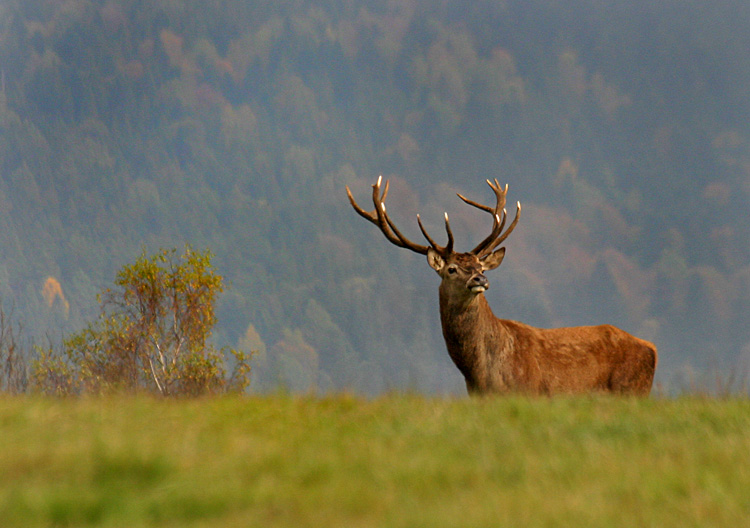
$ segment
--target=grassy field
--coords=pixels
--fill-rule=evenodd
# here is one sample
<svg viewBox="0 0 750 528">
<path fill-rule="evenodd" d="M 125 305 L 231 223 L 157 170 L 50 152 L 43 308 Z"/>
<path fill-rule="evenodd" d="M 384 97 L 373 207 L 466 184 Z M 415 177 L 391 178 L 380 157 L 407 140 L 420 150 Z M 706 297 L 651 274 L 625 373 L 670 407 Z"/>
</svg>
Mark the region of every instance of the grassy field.
<svg viewBox="0 0 750 528">
<path fill-rule="evenodd" d="M 750 516 L 750 400 L 675 399 L 635 400 L 599 397 L 567 399 L 436 399 L 399 395 L 370 400 L 347 396 L 315 398 L 284 396 L 175 401 L 132 398 L 68 399 L 0 398 L 0 527 L 66 526 L 204 526 L 239 527 L 260 526 L 432 527 L 449 526 L 648 526 L 669 527 L 745 526 Z"/>
</svg>

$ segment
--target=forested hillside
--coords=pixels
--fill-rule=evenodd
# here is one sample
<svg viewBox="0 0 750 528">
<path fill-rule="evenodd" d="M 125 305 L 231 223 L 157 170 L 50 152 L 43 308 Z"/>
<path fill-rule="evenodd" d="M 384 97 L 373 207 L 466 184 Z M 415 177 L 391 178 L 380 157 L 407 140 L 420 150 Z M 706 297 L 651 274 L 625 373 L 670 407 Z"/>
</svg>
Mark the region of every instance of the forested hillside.
<svg viewBox="0 0 750 528">
<path fill-rule="evenodd" d="M 418 211 L 433 234 L 440 235 L 443 210 L 450 214 L 459 250 L 467 250 L 488 233 L 491 221 L 456 198 L 457 191 L 485 204 L 493 197 L 483 180 L 493 177 L 510 184 L 509 201 L 524 204 L 520 225 L 508 240 L 506 261 L 490 278 L 489 300 L 496 314 L 540 326 L 612 323 L 656 343 L 661 353 L 657 379 L 666 383 L 693 368 L 700 372 L 750 365 L 750 95 L 750 4 L 734 1 L 668 0 L 655 3 L 578 0 L 437 1 L 429 0 L 359 1 L 333 0 L 262 2 L 219 0 L 6 0 L 0 4 L 0 296 L 31 338 L 53 341 L 80 327 L 97 312 L 96 293 L 111 284 L 117 269 L 145 250 L 190 244 L 215 252 L 216 270 L 228 281 L 217 312 L 219 343 L 258 351 L 253 362 L 254 387 L 347 388 L 368 392 L 410 387 L 431 391 L 462 391 L 462 379 L 446 355 L 438 321 L 437 279 L 422 258 L 395 248 L 350 209 L 343 186 L 349 185 L 363 205 L 378 174 L 391 178 L 390 214 L 416 240 Z"/>
</svg>

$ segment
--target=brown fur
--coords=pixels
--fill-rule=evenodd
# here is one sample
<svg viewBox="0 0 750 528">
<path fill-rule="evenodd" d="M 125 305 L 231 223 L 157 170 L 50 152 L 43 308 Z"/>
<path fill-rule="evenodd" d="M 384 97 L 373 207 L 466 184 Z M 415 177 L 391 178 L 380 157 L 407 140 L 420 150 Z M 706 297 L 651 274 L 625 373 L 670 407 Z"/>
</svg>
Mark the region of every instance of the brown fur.
<svg viewBox="0 0 750 528">
<path fill-rule="evenodd" d="M 536 328 L 519 322 L 499 319 L 494 315 L 483 293 L 472 292 L 470 286 L 482 278 L 487 285 L 483 273 L 487 268 L 476 256 L 469 254 L 453 254 L 445 261 L 431 264 L 442 277 L 440 288 L 440 310 L 443 333 L 450 356 L 465 378 L 468 391 L 474 394 L 516 392 L 536 394 L 581 393 L 597 391 L 648 396 L 651 389 L 657 361 L 657 353 L 654 345 L 610 325 L 545 329 Z M 456 270 L 452 273 L 447 272 L 451 265 Z M 496 268 L 499 262 L 490 264 Z"/>
</svg>

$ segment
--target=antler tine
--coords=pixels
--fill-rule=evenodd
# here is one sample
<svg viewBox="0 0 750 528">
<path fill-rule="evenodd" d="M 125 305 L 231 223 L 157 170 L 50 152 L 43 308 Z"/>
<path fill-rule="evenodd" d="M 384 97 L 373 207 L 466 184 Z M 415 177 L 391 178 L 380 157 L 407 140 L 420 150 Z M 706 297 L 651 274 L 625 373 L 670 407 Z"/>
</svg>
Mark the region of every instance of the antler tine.
<svg viewBox="0 0 750 528">
<path fill-rule="evenodd" d="M 389 180 L 385 180 L 384 187 L 381 175 L 372 187 L 372 199 L 375 207 L 374 211 L 366 211 L 357 204 L 348 186 L 346 186 L 347 195 L 352 206 L 358 214 L 379 228 L 390 242 L 400 247 L 406 248 L 421 254 L 426 254 L 432 248 L 445 258 L 453 252 L 454 244 L 454 236 L 450 226 L 448 214 L 444 214 L 446 231 L 448 238 L 446 246 L 439 246 L 427 232 L 418 214 L 417 221 L 420 229 L 430 246 L 426 246 L 414 243 L 404 236 L 389 217 L 386 211 L 385 201 L 389 188 Z M 490 245 L 501 234 L 506 218 L 504 210 L 502 222 L 497 211 L 504 205 L 507 186 L 503 191 L 496 179 L 493 185 L 488 179 L 487 182 L 496 194 L 497 202 L 493 215 L 493 228 L 491 236 L 486 239 L 472 252 L 476 254 L 486 246 Z M 465 198 L 459 194 L 459 197 L 469 204 L 492 213 L 492 208 L 477 203 Z"/>
<path fill-rule="evenodd" d="M 379 203 L 383 203 L 387 196 L 389 188 L 389 180 L 385 180 L 385 186 L 382 193 L 378 200 Z M 377 183 L 373 186 L 373 190 L 374 196 L 378 196 L 379 191 L 381 184 L 382 178 L 382 174 L 378 179 Z"/>
<path fill-rule="evenodd" d="M 357 204 L 348 186 L 346 186 L 347 195 L 355 211 L 361 216 L 377 226 L 378 226 L 388 240 L 392 243 L 400 247 L 408 249 L 421 254 L 426 255 L 429 249 L 429 247 L 412 242 L 402 234 L 388 216 L 386 210 L 384 201 L 387 195 L 389 187 L 389 181 L 385 180 L 385 186 L 381 195 L 381 189 L 382 177 L 381 175 L 373 186 L 372 198 L 375 210 L 371 212 L 366 211 Z M 436 245 L 435 249 L 440 251 L 440 247 Z"/>
<path fill-rule="evenodd" d="M 496 178 L 494 185 L 488 178 L 487 183 L 496 195 L 496 204 L 495 208 L 478 203 L 471 200 L 458 193 L 456 195 L 466 203 L 480 209 L 491 213 L 494 215 L 499 214 L 499 211 L 505 206 L 505 196 L 508 186 L 503 190 Z"/>
<path fill-rule="evenodd" d="M 489 254 L 508 237 L 515 228 L 520 218 L 521 208 L 520 200 L 517 203 L 517 209 L 515 217 L 513 221 L 505 232 L 498 239 L 493 242 L 484 250 L 483 254 Z"/>
<path fill-rule="evenodd" d="M 454 238 L 449 222 L 448 213 L 444 213 L 446 231 L 448 236 L 448 242 L 445 247 L 438 245 L 430 236 L 427 232 L 422 223 L 420 215 L 417 215 L 417 219 L 421 232 L 435 250 L 442 255 L 446 256 L 453 252 Z"/>
<path fill-rule="evenodd" d="M 447 212 L 444 213 L 445 222 L 445 226 L 448 237 L 448 242 L 445 248 L 442 248 L 444 254 L 449 254 L 453 252 L 454 238 L 452 231 L 449 224 L 449 220 Z"/>
<path fill-rule="evenodd" d="M 375 223 L 377 226 L 377 216 L 373 213 L 369 213 L 359 206 L 356 202 L 348 186 L 346 186 L 347 195 L 352 206 L 357 213 L 361 216 L 369 221 Z"/>
<path fill-rule="evenodd" d="M 420 229 L 423 235 L 432 247 L 439 247 L 435 242 L 430 236 L 424 227 L 419 214 L 417 214 L 417 221 Z"/>
<path fill-rule="evenodd" d="M 508 185 L 506 183 L 504 190 L 501 186 L 498 180 L 494 178 L 494 184 L 488 179 L 486 181 L 495 194 L 496 198 L 496 204 L 494 208 L 473 201 L 460 194 L 457 195 L 466 203 L 489 213 L 493 214 L 493 225 L 490 234 L 477 245 L 471 252 L 476 255 L 483 256 L 489 253 L 491 245 L 501 234 L 507 218 L 507 213 L 504 208 L 508 189 Z"/>
<path fill-rule="evenodd" d="M 399 246 L 416 252 L 421 254 L 426 255 L 429 247 L 414 243 L 408 240 L 398 229 L 385 212 L 385 206 L 383 203 L 382 207 L 382 211 L 387 224 L 396 236 L 399 241 L 389 238 L 389 240 Z"/>
</svg>

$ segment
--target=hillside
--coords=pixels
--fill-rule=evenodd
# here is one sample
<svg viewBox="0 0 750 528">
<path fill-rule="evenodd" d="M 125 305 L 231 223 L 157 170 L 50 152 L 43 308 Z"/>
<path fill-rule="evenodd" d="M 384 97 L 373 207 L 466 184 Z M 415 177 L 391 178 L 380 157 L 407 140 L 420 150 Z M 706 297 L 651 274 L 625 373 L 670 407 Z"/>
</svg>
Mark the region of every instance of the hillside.
<svg viewBox="0 0 750 528">
<path fill-rule="evenodd" d="M 750 362 L 750 217 L 747 213 L 750 188 L 749 5 L 728 0 L 712 2 L 670 0 L 647 6 L 616 2 L 483 1 L 473 2 L 410 0 L 388 2 L 332 0 L 261 3 L 228 1 L 8 0 L 0 4 L 0 295 L 36 342 L 58 339 L 94 316 L 97 292 L 111 284 L 116 271 L 146 248 L 193 246 L 212 250 L 228 288 L 218 308 L 218 342 L 256 350 L 255 387 L 348 388 L 370 393 L 409 387 L 438 392 L 463 392 L 461 379 L 444 352 L 437 314 L 437 279 L 421 259 L 393 247 L 349 208 L 343 188 L 348 184 L 363 202 L 379 173 L 391 179 L 390 212 L 409 235 L 417 237 L 416 212 L 438 234 L 443 211 L 449 211 L 460 249 L 473 246 L 488 231 L 490 222 L 455 198 L 456 190 L 482 202 L 490 199 L 484 178 L 510 182 L 510 200 L 524 203 L 522 223 L 507 243 L 506 263 L 490 276 L 489 301 L 498 315 L 540 326 L 611 323 L 655 342 L 661 351 L 659 382 L 673 385 L 711 369 L 743 371 Z"/>
</svg>

